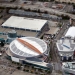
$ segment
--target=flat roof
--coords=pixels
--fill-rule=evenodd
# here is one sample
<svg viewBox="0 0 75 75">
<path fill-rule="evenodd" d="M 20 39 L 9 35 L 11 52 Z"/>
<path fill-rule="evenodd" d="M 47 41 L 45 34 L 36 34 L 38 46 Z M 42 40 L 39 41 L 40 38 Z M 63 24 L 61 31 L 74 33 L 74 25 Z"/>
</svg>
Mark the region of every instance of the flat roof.
<svg viewBox="0 0 75 75">
<path fill-rule="evenodd" d="M 49 34 L 56 34 L 58 32 L 59 28 L 60 27 L 50 27 L 50 30 L 44 33 Z"/>
<path fill-rule="evenodd" d="M 12 16 L 2 24 L 2 26 L 7 27 L 17 28 L 22 29 L 26 29 L 31 30 L 40 31 L 43 26 L 44 26 L 47 21 L 48 20 L 36 19 L 32 18 L 20 17 L 16 16 Z"/>
<path fill-rule="evenodd" d="M 36 61 L 24 60 L 27 62 L 31 62 L 29 63 L 40 65 L 38 66 L 49 67 L 47 65 L 50 63 L 42 62 L 38 62 Z M 51 65 L 52 64 L 50 64 L 50 65 Z M 37 66 L 37 68 L 38 68 L 38 67 Z"/>
<path fill-rule="evenodd" d="M 75 36 L 75 32 L 74 34 L 75 30 L 75 26 L 71 26 L 73 27 L 70 27 L 65 35 L 65 37 L 69 37 L 74 38 Z"/>
<path fill-rule="evenodd" d="M 71 74 L 75 74 L 75 62 L 74 61 L 72 62 L 63 62 L 62 65 L 63 70 L 66 71 L 67 69 L 67 72 Z"/>
<path fill-rule="evenodd" d="M 58 51 L 65 52 L 73 52 L 75 48 L 75 44 L 74 40 L 69 39 L 65 38 L 63 39 L 58 40 L 56 44 L 57 44 Z"/>
</svg>

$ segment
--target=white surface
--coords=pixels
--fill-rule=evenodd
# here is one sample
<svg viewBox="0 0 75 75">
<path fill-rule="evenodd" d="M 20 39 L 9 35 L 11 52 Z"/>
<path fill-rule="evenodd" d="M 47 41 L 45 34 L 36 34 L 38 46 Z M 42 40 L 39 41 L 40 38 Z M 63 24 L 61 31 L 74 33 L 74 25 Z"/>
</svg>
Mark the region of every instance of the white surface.
<svg viewBox="0 0 75 75">
<path fill-rule="evenodd" d="M 46 67 L 47 67 L 47 65 L 48 63 L 42 61 L 42 62 L 31 61 L 29 60 L 24 60 L 30 63 L 36 64 L 39 65 Z"/>
<path fill-rule="evenodd" d="M 70 44 L 73 44 L 72 42 L 70 43 L 68 39 L 60 40 L 56 43 L 58 50 L 60 56 L 66 56 L 69 57 L 69 56 L 73 56 L 74 53 L 75 47 L 73 49 L 70 47 Z M 60 45 L 61 45 L 61 47 L 63 47 L 63 49 L 62 48 L 60 48 Z M 72 39 L 71 41 L 73 41 Z M 67 47 L 69 47 L 68 49 Z M 59 45 L 59 44 L 61 44 Z M 68 46 L 66 47 L 66 46 Z M 64 46 L 65 45 L 65 46 Z"/>
<path fill-rule="evenodd" d="M 15 54 L 20 56 L 24 56 L 23 55 L 25 53 L 27 54 L 25 55 L 27 58 L 29 53 L 31 55 L 34 56 L 40 55 L 38 53 L 23 45 L 17 40 L 15 38 L 15 40 L 11 42 L 10 46 L 10 50 Z M 29 40 L 28 37 L 24 37 L 20 38 L 20 39 L 24 40 L 32 45 L 36 48 L 42 53 L 44 53 L 47 49 L 47 45 L 43 40 L 33 37 L 29 37 Z M 15 52 L 13 51 L 14 49 L 13 50 L 14 46 L 13 48 L 12 46 L 14 43 L 16 47 L 15 50 Z M 16 53 L 17 49 L 20 50 L 20 52 Z M 22 55 L 20 55 L 21 50 L 23 53 Z"/>
<path fill-rule="evenodd" d="M 75 36 L 75 26 L 71 26 L 73 27 L 70 27 L 65 35 L 65 37 L 70 37 L 74 38 Z"/>
<path fill-rule="evenodd" d="M 19 62 L 19 58 L 13 57 L 11 57 L 12 61 L 17 62 Z"/>
<path fill-rule="evenodd" d="M 63 48 L 63 50 L 67 51 L 71 51 L 70 44 L 69 40 L 65 39 L 67 40 L 64 40 L 64 42 L 62 46 Z M 67 48 L 68 46 L 70 48 Z M 65 47 L 66 45 L 67 47 Z M 65 45 L 65 46 L 64 47 L 64 45 Z"/>
<path fill-rule="evenodd" d="M 71 64 L 74 63 L 75 64 L 75 62 L 64 62 L 63 64 L 62 62 L 62 68 L 63 72 L 68 72 L 68 73 L 75 74 L 75 65 L 73 65 Z M 68 68 L 68 66 L 69 66 L 69 67 Z M 65 73 L 65 74 L 66 74 L 67 73 Z"/>
<path fill-rule="evenodd" d="M 56 44 L 57 44 L 57 47 L 59 51 L 62 51 L 62 52 L 69 52 L 72 51 L 73 53 L 74 49 L 72 50 L 72 48 L 70 47 L 70 43 L 69 40 L 66 39 L 64 40 L 64 43 L 63 40 L 59 40 L 60 41 L 60 43 L 57 42 Z M 64 48 L 62 50 L 60 49 L 58 44 L 61 44 L 62 47 Z M 66 48 L 65 46 L 67 46 Z M 68 49 L 67 47 L 69 47 Z M 71 40 L 72 41 L 72 40 Z M 63 43 L 62 42 L 63 42 Z M 64 45 L 65 45 L 65 46 Z"/>
<path fill-rule="evenodd" d="M 38 55 L 38 53 L 33 51 L 33 50 L 30 49 L 24 46 L 17 40 L 14 41 L 14 42 L 17 48 L 22 51 L 30 54 Z M 34 41 L 26 39 L 21 39 L 24 40 L 32 45 L 36 48 L 41 51 L 42 54 L 43 52 L 42 47 L 37 43 Z"/>
<path fill-rule="evenodd" d="M 36 30 L 40 31 L 41 29 L 47 21 L 47 20 L 36 19 L 30 18 L 19 17 L 15 16 L 11 16 L 7 21 L 2 24 L 2 26 L 12 27 L 17 28 L 21 28 L 25 29 Z"/>
<path fill-rule="evenodd" d="M 2 54 L 3 53 L 0 53 L 0 57 Z"/>
</svg>

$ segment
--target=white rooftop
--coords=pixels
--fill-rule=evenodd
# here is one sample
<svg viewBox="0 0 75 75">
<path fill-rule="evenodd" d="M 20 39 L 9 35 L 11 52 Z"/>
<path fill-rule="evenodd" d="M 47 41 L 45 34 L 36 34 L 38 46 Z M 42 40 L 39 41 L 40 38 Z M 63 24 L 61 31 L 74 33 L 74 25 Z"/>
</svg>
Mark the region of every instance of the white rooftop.
<svg viewBox="0 0 75 75">
<path fill-rule="evenodd" d="M 65 37 L 69 37 L 74 38 L 75 36 L 75 26 L 71 26 L 73 27 L 70 27 L 65 35 Z"/>
<path fill-rule="evenodd" d="M 35 19 L 31 18 L 19 17 L 15 16 L 11 16 L 7 21 L 2 24 L 2 26 L 9 27 L 17 28 L 26 29 L 33 30 L 40 31 L 41 29 L 47 21 L 48 20 Z"/>
<path fill-rule="evenodd" d="M 62 65 L 62 69 L 66 72 L 67 70 L 67 73 L 72 74 L 74 75 L 75 73 L 75 62 L 63 62 Z"/>
<path fill-rule="evenodd" d="M 68 55 L 67 56 L 73 55 L 75 48 L 75 44 L 74 40 L 65 38 L 58 40 L 56 44 L 58 49 L 59 54 L 62 56 L 64 55 L 64 56 Z"/>
<path fill-rule="evenodd" d="M 12 52 L 17 55 L 19 56 L 28 57 L 38 56 L 39 54 L 31 49 L 27 47 L 22 44 L 16 39 L 10 43 L 10 48 L 11 52 Z M 35 47 L 42 53 L 44 53 L 47 49 L 47 45 L 44 41 L 34 37 L 21 37 L 23 38 L 19 38 L 29 43 Z"/>
</svg>

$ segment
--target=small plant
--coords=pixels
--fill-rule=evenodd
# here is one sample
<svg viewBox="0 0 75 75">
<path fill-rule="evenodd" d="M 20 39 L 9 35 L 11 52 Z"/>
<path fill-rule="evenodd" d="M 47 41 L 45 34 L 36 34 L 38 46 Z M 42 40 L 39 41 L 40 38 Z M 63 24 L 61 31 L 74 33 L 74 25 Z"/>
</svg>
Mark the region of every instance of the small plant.
<svg viewBox="0 0 75 75">
<path fill-rule="evenodd" d="M 31 9 L 29 8 L 26 10 L 31 11 Z"/>
<path fill-rule="evenodd" d="M 0 9 L 5 9 L 5 7 L 0 7 Z"/>
<path fill-rule="evenodd" d="M 35 74 L 38 74 L 38 72 L 35 72 Z"/>
<path fill-rule="evenodd" d="M 48 12 L 46 11 L 43 12 L 46 14 L 48 14 Z"/>
<path fill-rule="evenodd" d="M 32 10 L 33 12 L 37 12 L 37 10 Z"/>
<path fill-rule="evenodd" d="M 39 8 L 38 11 L 39 14 L 41 12 Z"/>
<path fill-rule="evenodd" d="M 26 70 L 26 72 L 29 72 L 29 70 Z"/>
<path fill-rule="evenodd" d="M 63 25 L 60 23 L 59 22 L 58 27 L 61 27 Z"/>
<path fill-rule="evenodd" d="M 4 15 L 0 15 L 0 20 L 3 16 Z"/>
<path fill-rule="evenodd" d="M 61 16 L 63 20 L 69 20 L 71 18 L 67 15 L 62 14 Z"/>
</svg>

